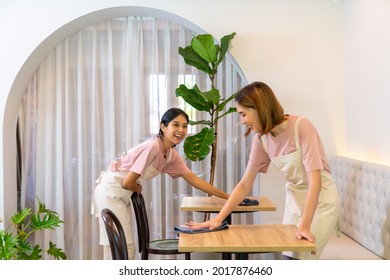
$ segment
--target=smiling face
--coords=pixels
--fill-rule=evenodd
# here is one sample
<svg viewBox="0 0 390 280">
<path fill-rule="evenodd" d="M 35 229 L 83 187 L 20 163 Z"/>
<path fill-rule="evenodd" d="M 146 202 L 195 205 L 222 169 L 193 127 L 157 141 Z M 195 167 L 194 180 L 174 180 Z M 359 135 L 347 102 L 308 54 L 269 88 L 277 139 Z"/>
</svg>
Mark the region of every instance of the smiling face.
<svg viewBox="0 0 390 280">
<path fill-rule="evenodd" d="M 261 135 L 269 133 L 276 126 L 284 122 L 285 118 L 283 109 L 272 90 L 269 86 L 261 82 L 253 82 L 239 90 L 235 98 L 236 104 L 236 108 L 241 118 L 241 123 L 247 125 L 248 129 L 244 136 L 248 136 L 252 130 L 253 131 Z"/>
<path fill-rule="evenodd" d="M 236 108 L 239 115 L 241 124 L 246 125 L 248 128 L 256 133 L 260 132 L 260 127 L 261 129 L 259 118 L 257 112 L 254 108 L 251 108 L 243 106 L 238 103 L 236 103 Z"/>
<path fill-rule="evenodd" d="M 166 127 L 163 123 L 159 124 L 161 125 L 161 130 L 163 131 L 164 135 L 164 143 L 165 143 L 171 147 L 180 144 L 185 137 L 186 137 L 188 128 L 188 123 L 186 117 L 180 114 L 175 118 L 169 122 L 167 126 Z"/>
</svg>

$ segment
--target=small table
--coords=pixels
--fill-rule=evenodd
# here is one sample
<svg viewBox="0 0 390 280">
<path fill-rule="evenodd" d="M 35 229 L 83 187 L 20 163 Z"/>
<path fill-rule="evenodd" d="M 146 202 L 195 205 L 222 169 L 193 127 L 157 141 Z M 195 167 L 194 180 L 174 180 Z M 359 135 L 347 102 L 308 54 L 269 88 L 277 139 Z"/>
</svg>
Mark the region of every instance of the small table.
<svg viewBox="0 0 390 280">
<path fill-rule="evenodd" d="M 261 225 L 229 225 L 229 228 L 224 230 L 193 234 L 180 233 L 179 238 L 179 245 L 178 247 L 180 252 L 206 252 L 239 253 L 256 253 L 271 252 L 294 251 L 315 251 L 316 247 L 314 242 L 311 242 L 305 239 L 298 240 L 295 236 L 297 228 L 295 225 L 274 224 L 263 224 Z"/>
<path fill-rule="evenodd" d="M 214 196 L 208 197 L 184 197 L 181 204 L 180 211 L 192 211 L 210 213 L 216 213 L 220 211 L 224 205 L 227 200 L 219 197 Z M 259 201 L 259 205 L 245 206 L 237 206 L 231 213 L 242 213 L 264 211 L 276 211 L 276 207 L 268 197 L 262 196 L 260 197 L 251 197 Z"/>
<path fill-rule="evenodd" d="M 213 196 L 209 196 L 205 197 L 184 197 L 181 204 L 180 211 L 193 211 L 207 213 L 218 213 L 223 207 L 227 200 L 219 197 Z M 238 206 L 233 209 L 232 213 L 246 213 L 264 211 L 276 211 L 276 207 L 272 201 L 268 197 L 264 196 L 258 197 L 250 197 L 259 201 L 259 205 L 245 206 Z M 222 253 L 223 259 L 231 259 L 232 257 L 230 253 L 224 252 Z M 231 225 L 231 213 L 224 219 Z M 242 254 L 239 255 L 242 256 Z"/>
</svg>

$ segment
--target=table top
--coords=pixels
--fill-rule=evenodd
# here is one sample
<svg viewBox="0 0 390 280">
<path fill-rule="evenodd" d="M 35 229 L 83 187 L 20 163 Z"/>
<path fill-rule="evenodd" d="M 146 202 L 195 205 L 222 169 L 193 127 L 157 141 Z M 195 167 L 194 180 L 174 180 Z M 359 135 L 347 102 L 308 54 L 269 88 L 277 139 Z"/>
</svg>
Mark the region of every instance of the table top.
<svg viewBox="0 0 390 280">
<path fill-rule="evenodd" d="M 296 239 L 295 235 L 297 227 L 294 225 L 270 224 L 264 224 L 260 225 L 229 225 L 229 228 L 224 230 L 193 234 L 179 233 L 179 252 L 216 252 L 239 253 L 243 253 L 295 251 L 315 251 L 315 243 L 309 241 L 304 239 L 300 240 Z"/>
<path fill-rule="evenodd" d="M 184 197 L 181 204 L 180 211 L 188 211 L 207 212 L 211 213 L 220 211 L 224 205 L 227 199 L 220 198 L 215 196 L 207 197 Z M 238 206 L 232 211 L 233 213 L 242 212 L 272 211 L 276 211 L 276 207 L 273 203 L 268 197 L 264 196 L 258 197 L 250 197 L 259 201 L 259 205 L 249 206 Z"/>
</svg>

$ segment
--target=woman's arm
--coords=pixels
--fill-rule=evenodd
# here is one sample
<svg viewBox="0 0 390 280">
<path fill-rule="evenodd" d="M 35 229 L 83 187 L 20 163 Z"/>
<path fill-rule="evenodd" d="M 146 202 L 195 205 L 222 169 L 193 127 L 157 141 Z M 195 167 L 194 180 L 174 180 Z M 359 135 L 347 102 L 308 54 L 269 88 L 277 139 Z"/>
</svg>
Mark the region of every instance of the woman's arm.
<svg viewBox="0 0 390 280">
<path fill-rule="evenodd" d="M 190 172 L 182 175 L 183 178 L 190 184 L 194 187 L 202 191 L 225 199 L 229 198 L 229 195 L 223 191 L 205 181 L 197 176 L 192 172 Z"/>
<path fill-rule="evenodd" d="M 142 191 L 142 187 L 141 185 L 137 183 L 137 181 L 140 176 L 141 175 L 131 171 L 129 171 L 125 178 L 124 179 L 123 183 L 123 187 L 131 191 L 140 193 Z"/>
<path fill-rule="evenodd" d="M 314 237 L 310 230 L 311 225 L 315 212 L 318 202 L 320 192 L 321 188 L 321 170 L 314 170 L 316 171 L 307 172 L 308 186 L 308 191 L 304 208 L 302 218 L 296 237 L 300 239 L 304 238 L 310 241 L 314 241 Z"/>
<path fill-rule="evenodd" d="M 212 219 L 203 223 L 199 223 L 191 222 L 187 223 L 188 226 L 192 228 L 202 228 L 207 227 L 212 230 L 220 226 L 226 217 L 231 213 L 234 208 L 242 202 L 244 198 L 248 196 L 252 191 L 254 182 L 257 174 L 256 172 L 246 172 L 240 181 L 235 187 L 229 197 L 229 198 L 219 213 Z"/>
</svg>

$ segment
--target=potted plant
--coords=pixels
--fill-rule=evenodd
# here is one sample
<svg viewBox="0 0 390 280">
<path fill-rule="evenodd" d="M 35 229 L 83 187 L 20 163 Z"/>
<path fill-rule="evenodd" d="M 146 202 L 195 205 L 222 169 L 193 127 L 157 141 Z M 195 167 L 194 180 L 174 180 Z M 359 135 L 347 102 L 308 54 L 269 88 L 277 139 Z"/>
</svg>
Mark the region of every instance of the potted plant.
<svg viewBox="0 0 390 280">
<path fill-rule="evenodd" d="M 67 258 L 66 254 L 51 241 L 49 243 L 49 249 L 44 251 L 42 249 L 38 244 L 34 245 L 29 241 L 29 237 L 35 232 L 45 230 L 53 230 L 64 222 L 59 217 L 58 213 L 46 208 L 46 206 L 37 199 L 38 203 L 38 209 L 34 214 L 31 208 L 25 208 L 13 215 L 10 219 L 12 223 L 9 227 L 3 230 L 0 230 L 0 260 L 38 260 L 43 258 L 42 253 L 45 253 L 57 260 L 61 259 L 64 260 Z"/>
<path fill-rule="evenodd" d="M 210 88 L 203 91 L 202 92 L 196 84 L 192 88 L 188 88 L 186 85 L 182 84 L 176 89 L 176 96 L 183 97 L 184 101 L 196 109 L 208 113 L 209 119 L 197 121 L 190 121 L 190 125 L 206 125 L 198 134 L 187 137 L 184 143 L 184 152 L 187 158 L 193 161 L 200 161 L 206 158 L 211 150 L 210 164 L 210 176 L 209 183 L 213 184 L 215 174 L 218 138 L 218 121 L 225 116 L 236 111 L 236 107 L 231 107 L 226 110 L 225 108 L 230 101 L 234 98 L 236 94 L 232 95 L 226 99 L 222 98 L 218 89 L 215 84 L 215 79 L 219 66 L 224 59 L 229 48 L 230 42 L 237 33 L 233 33 L 225 36 L 220 41 L 220 45 L 215 43 L 213 35 L 207 34 L 203 34 L 193 37 L 190 45 L 183 48 L 179 46 L 179 53 L 184 59 L 185 63 L 200 70 L 208 75 L 211 83 Z"/>
</svg>

